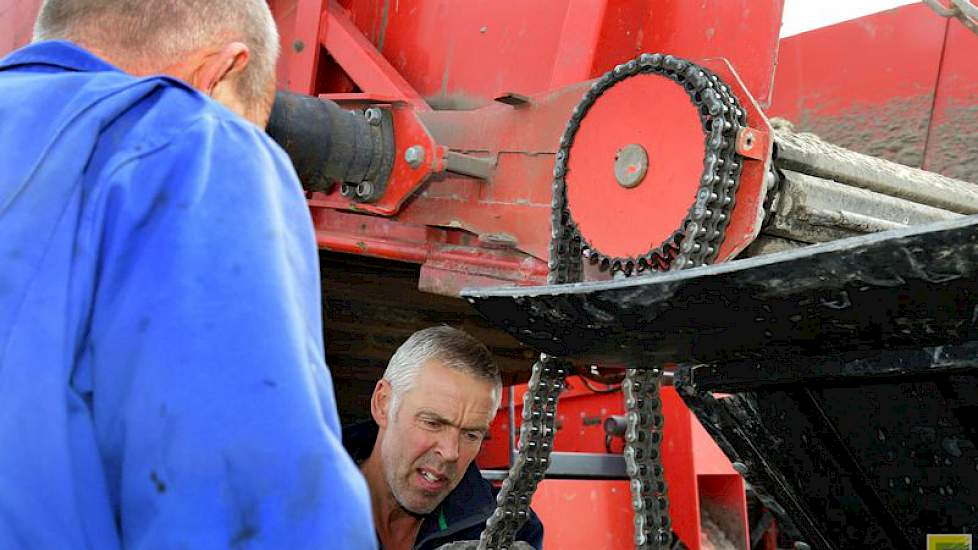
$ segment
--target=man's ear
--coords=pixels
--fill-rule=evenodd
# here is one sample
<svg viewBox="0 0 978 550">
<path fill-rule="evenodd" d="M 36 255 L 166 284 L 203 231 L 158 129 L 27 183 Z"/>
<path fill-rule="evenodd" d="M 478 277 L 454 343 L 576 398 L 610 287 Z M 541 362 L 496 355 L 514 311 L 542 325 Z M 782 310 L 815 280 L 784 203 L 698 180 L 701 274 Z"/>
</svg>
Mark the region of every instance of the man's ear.
<svg viewBox="0 0 978 550">
<path fill-rule="evenodd" d="M 388 380 L 381 379 L 377 383 L 371 398 L 371 414 L 376 424 L 381 428 L 386 428 L 391 420 L 389 413 L 392 389 Z"/>
<path fill-rule="evenodd" d="M 208 54 L 191 77 L 190 85 L 210 96 L 214 96 L 215 88 L 224 81 L 230 80 L 244 70 L 250 59 L 250 50 L 246 45 L 240 42 L 230 42 L 215 52 Z"/>
</svg>

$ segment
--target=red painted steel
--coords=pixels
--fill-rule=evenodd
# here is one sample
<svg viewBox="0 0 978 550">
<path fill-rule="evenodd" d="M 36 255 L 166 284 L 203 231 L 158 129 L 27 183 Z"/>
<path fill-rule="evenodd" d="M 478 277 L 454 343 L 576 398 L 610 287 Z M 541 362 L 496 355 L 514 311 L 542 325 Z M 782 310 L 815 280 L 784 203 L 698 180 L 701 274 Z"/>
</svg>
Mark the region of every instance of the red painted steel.
<svg viewBox="0 0 978 550">
<path fill-rule="evenodd" d="M 342 71 L 363 91 L 401 98 L 418 110 L 426 110 L 430 108 L 415 90 L 360 31 L 339 4 L 331 2 L 323 12 L 320 25 L 319 39 L 323 46 Z"/>
<path fill-rule="evenodd" d="M 417 114 L 436 142 L 455 151 L 494 160 L 496 168 L 493 177 L 486 181 L 448 173 L 439 174 L 408 199 L 397 217 L 397 223 L 413 226 L 445 227 L 463 230 L 472 236 L 472 240 L 505 245 L 539 262 L 547 258 L 550 236 L 550 183 L 552 179 L 553 156 L 565 121 L 587 87 L 586 83 L 530 98 L 530 104 L 516 108 L 498 102 L 474 111 L 430 111 Z M 317 226 L 321 228 L 337 214 L 335 208 L 347 208 L 350 204 L 336 192 L 330 195 L 316 194 L 310 202 Z M 359 216 L 364 229 L 360 236 L 367 235 L 376 240 L 386 240 L 385 228 L 388 224 L 372 216 Z"/>
<path fill-rule="evenodd" d="M 530 95 L 548 91 L 559 51 L 568 40 L 579 41 L 585 36 L 570 35 L 563 41 L 561 34 L 565 24 L 584 16 L 591 17 L 602 12 L 605 2 L 592 0 L 533 2 L 518 0 L 471 0 L 461 3 L 451 0 L 401 0 L 390 2 L 353 0 L 344 3 L 350 8 L 354 22 L 404 77 L 435 108 L 472 108 L 486 105 L 504 92 L 515 92 Z M 592 32 L 592 41 L 581 44 L 582 53 L 574 67 L 587 66 L 598 36 Z M 592 76 L 587 74 L 565 84 L 587 79 Z"/>
<path fill-rule="evenodd" d="M 750 94 L 764 107 L 769 106 L 779 42 L 779 36 L 784 0 L 715 0 L 704 2 L 694 2 L 670 0 L 651 0 L 650 7 L 652 17 L 644 31 L 649 34 L 648 48 L 691 59 L 726 58 L 737 71 Z"/>
<path fill-rule="evenodd" d="M 627 519 L 633 515 L 628 482 L 613 480 L 580 480 L 563 479 L 541 481 L 531 503 L 545 527 L 546 548 L 565 550 L 634 550 L 633 529 Z"/>
<path fill-rule="evenodd" d="M 733 258 L 750 244 L 760 232 L 764 215 L 763 209 L 767 188 L 767 175 L 770 170 L 773 144 L 770 138 L 772 131 L 769 123 L 757 101 L 748 93 L 745 83 L 726 59 L 711 59 L 702 61 L 703 65 L 710 69 L 723 79 L 731 87 L 731 91 L 746 111 L 748 128 L 736 138 L 740 139 L 748 132 L 752 137 L 753 145 L 744 159 L 733 210 L 725 233 L 725 237 L 719 249 L 715 262 L 719 263 Z M 738 144 L 741 149 L 745 144 Z"/>
<path fill-rule="evenodd" d="M 702 509 L 727 533 L 746 546 L 748 533 L 745 489 L 742 478 L 733 470 L 729 461 L 682 402 L 672 387 L 664 387 L 662 393 L 664 424 L 662 454 L 669 491 L 670 511 L 674 529 L 691 550 L 701 550 Z M 627 481 L 593 482 L 594 486 L 567 484 L 560 480 L 545 481 L 552 487 L 534 502 L 546 523 L 548 544 L 560 548 L 594 548 L 624 549 L 633 547 L 631 524 L 621 519 L 630 515 L 630 500 Z M 571 377 L 566 391 L 561 395 L 554 449 L 558 451 L 608 453 L 602 421 L 609 416 L 623 414 L 623 394 L 619 391 L 600 393 L 588 388 L 580 377 Z M 505 468 L 508 460 L 508 393 L 504 392 L 503 404 L 490 430 L 490 436 L 476 460 L 481 468 Z M 623 516 L 612 516 L 606 511 L 580 505 L 579 498 L 617 509 L 623 502 L 627 505 Z M 521 422 L 522 398 L 526 386 L 518 386 L 515 394 L 517 430 Z M 614 439 L 611 452 L 621 453 L 623 445 L 621 439 Z M 584 527 L 591 520 L 597 525 Z"/>
<path fill-rule="evenodd" d="M 705 137 L 699 114 L 682 85 L 660 75 L 640 74 L 620 82 L 601 95 L 584 117 L 570 150 L 566 180 L 568 206 L 582 234 L 589 243 L 605 255 L 613 257 L 639 256 L 670 239 L 682 224 L 696 198 L 703 170 Z M 648 169 L 642 181 L 633 188 L 622 187 L 616 179 L 615 164 L 621 150 L 630 144 L 642 147 L 648 156 Z"/>
<path fill-rule="evenodd" d="M 333 251 L 422 264 L 421 289 L 448 295 L 456 295 L 460 288 L 492 284 L 538 285 L 545 282 L 548 270 L 545 262 L 515 250 L 505 242 L 501 243 L 488 235 L 485 241 L 466 231 L 448 228 L 437 228 L 374 216 L 366 216 L 314 206 L 312 210 L 319 248 Z"/>
<path fill-rule="evenodd" d="M 445 0 L 408 0 L 384 5 L 364 0 L 348 0 L 331 4 L 323 17 L 321 40 L 328 55 L 320 65 L 319 84 L 335 83 L 337 93 L 359 90 L 369 94 L 403 98 L 417 106 L 425 100 L 436 107 L 456 109 L 490 105 L 482 110 L 444 117 L 421 115 L 437 142 L 455 151 L 494 158 L 497 170 L 487 183 L 448 174 L 426 184 L 406 203 L 402 203 L 418 181 L 399 186 L 395 177 L 388 201 L 374 205 L 355 205 L 337 194 L 316 197 L 313 208 L 349 208 L 389 215 L 398 210 L 401 221 L 463 228 L 477 235 L 502 235 L 518 249 L 541 260 L 547 258 L 551 154 L 567 118 L 565 109 L 510 109 L 507 119 L 489 101 L 509 91 L 541 98 L 549 88 L 592 77 L 645 50 L 654 49 L 722 55 L 743 62 L 746 86 L 768 93 L 782 6 L 781 0 L 765 0 L 764 4 L 713 0 L 693 10 L 660 0 L 601 2 L 578 0 L 530 4 L 512 1 L 467 3 L 465 10 Z M 755 236 L 754 225 L 733 223 L 733 232 L 745 230 L 749 233 L 730 235 L 738 250 Z M 546 143 L 521 141 L 522 134 L 534 136 L 542 132 L 550 139 Z M 742 41 L 737 34 L 752 24 L 753 41 Z M 508 213 L 522 211 L 516 223 L 504 221 Z M 684 156 L 679 147 L 662 156 L 676 158 Z M 691 200 L 675 208 L 684 213 Z M 617 240 L 631 232 L 616 231 Z M 694 155 L 702 150 L 698 143 L 691 150 Z M 621 249 L 636 250 L 629 242 Z M 765 55 L 757 54 L 763 43 Z M 637 240 L 650 240 L 640 233 Z M 668 25 L 658 25 L 660 16 Z"/>
<path fill-rule="evenodd" d="M 978 48 L 978 38 L 958 22 L 939 17 L 925 5 L 910 5 L 790 37 L 782 41 L 778 64 L 774 102 L 767 114 L 791 119 L 802 130 L 815 132 L 828 140 L 859 151 L 971 181 L 978 181 L 978 112 L 978 68 L 972 60 Z"/>
<path fill-rule="evenodd" d="M 603 27 L 609 5 L 605 2 L 597 2 L 589 0 L 570 0 L 567 4 L 562 26 L 559 32 L 547 89 L 556 89 L 590 79 L 602 71 L 594 66 L 595 54 L 602 39 Z M 636 36 L 635 49 L 641 48 L 641 39 Z M 628 56 L 626 44 L 626 51 L 622 52 L 624 58 Z"/>
<path fill-rule="evenodd" d="M 443 247 L 434 248 L 422 266 L 419 281 L 419 290 L 445 295 L 455 296 L 464 288 L 491 286 L 531 286 L 544 284 L 548 273 L 547 264 L 534 258 L 508 251 L 489 250 L 470 247 Z"/>
<path fill-rule="evenodd" d="M 473 0 L 460 4 L 452 0 L 400 0 L 396 2 L 368 0 L 344 0 L 339 3 L 349 10 L 352 21 L 393 66 L 435 108 L 471 108 L 485 105 L 506 91 L 532 95 L 598 76 L 615 65 L 642 52 L 658 50 L 694 58 L 721 56 L 731 59 L 755 94 L 766 100 L 772 78 L 783 0 L 710 0 L 693 4 L 668 0 L 557 0 L 546 2 L 526 2 L 522 0 Z"/>
<path fill-rule="evenodd" d="M 328 0 L 269 0 L 269 4 L 275 17 L 280 36 L 282 48 L 278 71 L 278 87 L 298 93 L 311 94 L 315 92 L 320 51 L 319 38 L 320 17 Z"/>
<path fill-rule="evenodd" d="M 921 4 L 908 6 L 808 32 L 785 39 L 781 46 L 773 103 L 767 115 L 787 118 L 795 122 L 799 129 L 814 132 L 837 144 L 914 166 L 921 166 L 941 59 L 947 20 L 937 16 L 927 6 Z"/>
<path fill-rule="evenodd" d="M 978 183 L 978 89 L 978 64 L 974 63 L 978 48 L 978 36 L 971 32 L 957 20 L 948 21 L 946 40 L 926 144 L 923 168 Z"/>
</svg>

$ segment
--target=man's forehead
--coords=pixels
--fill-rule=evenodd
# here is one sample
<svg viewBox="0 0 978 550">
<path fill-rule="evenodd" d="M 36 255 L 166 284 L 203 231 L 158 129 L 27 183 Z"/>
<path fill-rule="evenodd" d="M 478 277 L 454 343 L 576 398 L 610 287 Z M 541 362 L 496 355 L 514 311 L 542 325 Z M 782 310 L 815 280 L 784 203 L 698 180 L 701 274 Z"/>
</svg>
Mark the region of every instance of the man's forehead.
<svg viewBox="0 0 978 550">
<path fill-rule="evenodd" d="M 491 393 L 492 389 L 492 384 L 487 380 L 466 369 L 451 366 L 443 359 L 436 357 L 424 362 L 419 370 L 418 379 L 425 379 L 429 384 L 433 381 L 438 381 L 443 382 L 447 385 L 459 385 L 466 386 L 475 384 L 482 390 Z"/>
<path fill-rule="evenodd" d="M 447 367 L 440 363 L 429 362 L 423 366 L 413 384 L 404 396 L 405 402 L 411 404 L 416 412 L 423 409 L 450 419 L 457 415 L 460 408 L 493 416 L 494 388 L 493 384 L 470 373 Z"/>
</svg>

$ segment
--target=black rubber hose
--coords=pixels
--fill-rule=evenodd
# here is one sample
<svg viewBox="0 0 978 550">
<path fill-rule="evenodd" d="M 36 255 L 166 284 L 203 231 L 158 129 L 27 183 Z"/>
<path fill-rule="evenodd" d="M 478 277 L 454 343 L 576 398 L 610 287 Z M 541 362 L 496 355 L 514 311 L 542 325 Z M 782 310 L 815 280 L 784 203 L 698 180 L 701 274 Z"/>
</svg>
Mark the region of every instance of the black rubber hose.
<svg viewBox="0 0 978 550">
<path fill-rule="evenodd" d="M 335 182 L 359 183 L 367 179 L 372 167 L 378 163 L 376 157 L 384 153 L 377 148 L 378 141 L 372 134 L 379 132 L 361 114 L 343 109 L 333 102 L 295 93 L 278 91 L 267 128 L 267 133 L 286 151 L 293 163 L 304 188 L 310 191 L 328 191 Z"/>
</svg>

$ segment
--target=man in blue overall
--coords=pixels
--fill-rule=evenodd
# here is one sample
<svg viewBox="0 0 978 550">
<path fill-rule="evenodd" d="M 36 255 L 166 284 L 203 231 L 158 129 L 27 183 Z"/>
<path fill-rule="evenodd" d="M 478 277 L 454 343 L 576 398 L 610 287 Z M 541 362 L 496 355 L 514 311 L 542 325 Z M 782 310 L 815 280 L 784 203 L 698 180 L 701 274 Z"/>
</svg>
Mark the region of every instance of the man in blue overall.
<svg viewBox="0 0 978 550">
<path fill-rule="evenodd" d="M 36 24 L 36 42 L 0 60 L 0 549 L 224 548 L 376 548 L 367 485 L 342 447 L 331 379 L 323 359 L 318 260 L 311 222 L 297 178 L 284 153 L 262 133 L 273 94 L 278 38 L 265 0 L 46 0 Z"/>
</svg>

